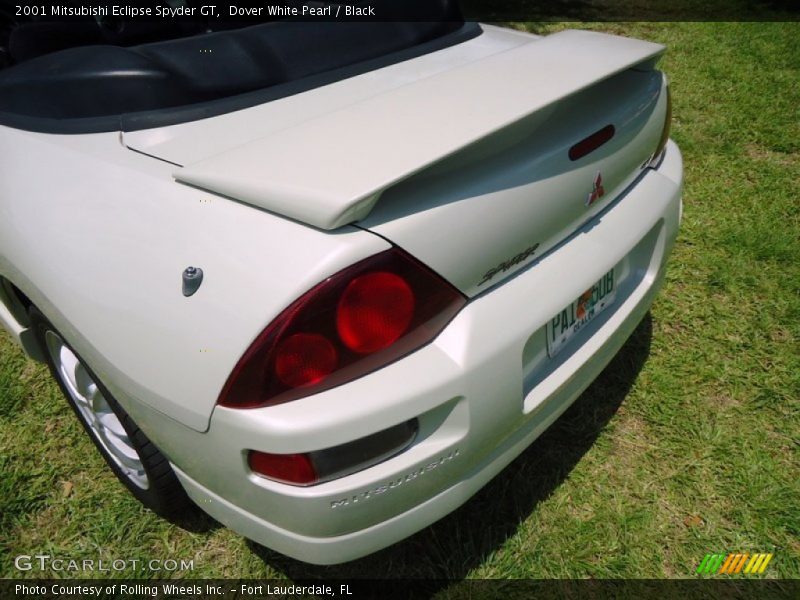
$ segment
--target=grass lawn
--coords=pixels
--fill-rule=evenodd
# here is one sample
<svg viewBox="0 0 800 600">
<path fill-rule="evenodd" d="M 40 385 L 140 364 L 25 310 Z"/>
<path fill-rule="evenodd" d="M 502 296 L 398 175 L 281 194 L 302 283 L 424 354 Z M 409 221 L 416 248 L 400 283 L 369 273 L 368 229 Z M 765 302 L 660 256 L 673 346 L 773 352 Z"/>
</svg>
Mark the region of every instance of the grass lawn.
<svg viewBox="0 0 800 600">
<path fill-rule="evenodd" d="M 25 358 L 4 333 L 0 334 L 0 577 L 18 577 L 12 558 L 20 554 L 44 554 L 77 559 L 194 559 L 193 577 L 282 577 L 611 578 L 690 578 L 705 553 L 775 552 L 766 577 L 800 578 L 800 158 L 800 26 L 796 23 L 628 23 L 624 24 L 576 25 L 665 43 L 670 48 L 662 66 L 673 82 L 673 136 L 684 152 L 686 175 L 684 220 L 665 285 L 650 314 L 604 373 L 551 429 L 461 509 L 409 539 L 374 555 L 339 567 L 311 567 L 258 547 L 202 516 L 181 529 L 142 509 L 111 475 L 43 367 Z M 563 27 L 559 24 L 528 24 L 530 30 L 543 34 Z"/>
</svg>

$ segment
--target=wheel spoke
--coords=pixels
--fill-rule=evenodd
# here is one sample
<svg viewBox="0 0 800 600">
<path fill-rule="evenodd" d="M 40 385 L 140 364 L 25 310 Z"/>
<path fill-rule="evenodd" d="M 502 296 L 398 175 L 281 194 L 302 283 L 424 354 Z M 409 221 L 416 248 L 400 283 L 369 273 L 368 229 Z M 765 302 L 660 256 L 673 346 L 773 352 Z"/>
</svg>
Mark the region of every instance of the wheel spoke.
<svg viewBox="0 0 800 600">
<path fill-rule="evenodd" d="M 96 413 L 97 419 L 100 425 L 116 437 L 125 439 L 126 443 L 129 443 L 127 435 L 121 423 L 114 413 L 109 410 L 108 412 L 100 412 Z"/>
<path fill-rule="evenodd" d="M 61 368 L 67 380 L 67 381 L 75 392 L 78 388 L 77 370 L 79 366 L 77 358 L 66 346 L 62 345 L 60 351 L 60 356 Z"/>
<path fill-rule="evenodd" d="M 113 452 L 116 457 L 126 466 L 130 468 L 136 468 L 142 466 L 138 454 L 133 448 L 127 435 L 116 435 L 113 431 L 103 428 L 102 435 L 109 446 L 109 450 Z"/>
<path fill-rule="evenodd" d="M 82 363 L 78 362 L 75 371 L 76 390 L 86 401 L 91 407 L 92 403 L 92 397 L 97 387 L 91 377 Z"/>
<path fill-rule="evenodd" d="M 94 412 L 101 413 L 111 412 L 111 410 L 97 385 L 92 380 L 86 387 L 85 396 L 89 404 Z"/>
</svg>

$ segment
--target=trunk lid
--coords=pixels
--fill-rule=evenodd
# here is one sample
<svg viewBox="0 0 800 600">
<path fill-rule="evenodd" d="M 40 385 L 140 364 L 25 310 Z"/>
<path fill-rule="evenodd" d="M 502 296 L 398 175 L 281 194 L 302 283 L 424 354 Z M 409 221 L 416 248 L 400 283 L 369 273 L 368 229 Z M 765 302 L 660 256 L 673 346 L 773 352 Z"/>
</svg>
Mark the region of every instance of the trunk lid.
<svg viewBox="0 0 800 600">
<path fill-rule="evenodd" d="M 586 31 L 564 31 L 541 39 L 512 32 L 495 35 L 511 41 L 506 49 L 415 79 L 407 77 L 400 86 L 291 124 L 237 146 L 202 155 L 173 172 L 176 179 L 323 229 L 332 229 L 355 222 L 400 246 L 433 268 L 470 297 L 516 272 L 572 233 L 633 182 L 659 142 L 666 110 L 664 77 L 652 67 L 664 48 L 657 44 Z M 581 140 L 612 125 L 614 136 L 588 155 L 572 161 L 568 151 Z M 288 97 L 286 104 L 303 101 Z"/>
<path fill-rule="evenodd" d="M 656 71 L 627 70 L 544 109 L 492 135 L 421 173 L 386 190 L 369 215 L 357 224 L 402 247 L 439 272 L 469 297 L 480 293 L 522 269 L 559 244 L 603 210 L 629 187 L 646 167 L 660 139 L 666 114 L 666 85 L 663 75 Z M 577 161 L 569 159 L 570 149 L 584 139 L 613 125 L 613 137 Z"/>
</svg>

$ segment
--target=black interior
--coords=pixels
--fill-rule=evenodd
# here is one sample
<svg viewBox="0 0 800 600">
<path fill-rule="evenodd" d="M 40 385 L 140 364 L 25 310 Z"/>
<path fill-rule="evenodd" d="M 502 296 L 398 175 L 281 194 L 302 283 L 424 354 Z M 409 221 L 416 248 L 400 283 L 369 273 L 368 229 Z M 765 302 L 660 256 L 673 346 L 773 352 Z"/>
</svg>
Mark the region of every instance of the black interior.
<svg viewBox="0 0 800 600">
<path fill-rule="evenodd" d="M 66 23 L 40 22 L 19 23 L 10 33 L 6 59 L 12 65 L 0 71 L 0 123 L 42 131 L 97 131 L 151 126 L 206 116 L 262 102 L 395 62 L 477 35 L 479 28 L 465 25 L 451 2 L 442 0 L 437 11 L 445 20 L 418 22 L 323 22 L 277 21 L 208 33 L 197 33 L 195 22 L 181 22 L 172 26 L 157 22 L 158 35 L 166 40 L 127 45 L 130 41 L 154 35 L 143 23 L 133 30 L 138 34 L 119 37 L 113 46 L 93 22 L 79 21 Z M 237 98 L 226 107 L 221 100 Z"/>
</svg>

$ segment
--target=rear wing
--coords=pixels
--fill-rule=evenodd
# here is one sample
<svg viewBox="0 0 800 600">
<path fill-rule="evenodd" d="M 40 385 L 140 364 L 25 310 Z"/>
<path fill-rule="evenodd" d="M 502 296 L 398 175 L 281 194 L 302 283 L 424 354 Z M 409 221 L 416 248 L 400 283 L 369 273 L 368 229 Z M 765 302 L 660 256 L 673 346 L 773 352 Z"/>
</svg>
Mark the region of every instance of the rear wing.
<svg viewBox="0 0 800 600">
<path fill-rule="evenodd" d="M 644 63 L 652 65 L 665 48 L 658 44 L 594 32 L 568 30 L 547 36 L 444 73 L 432 76 L 175 170 L 175 179 L 323 229 L 333 229 L 367 217 L 382 191 L 466 147 L 566 97 L 629 68 Z"/>
</svg>

